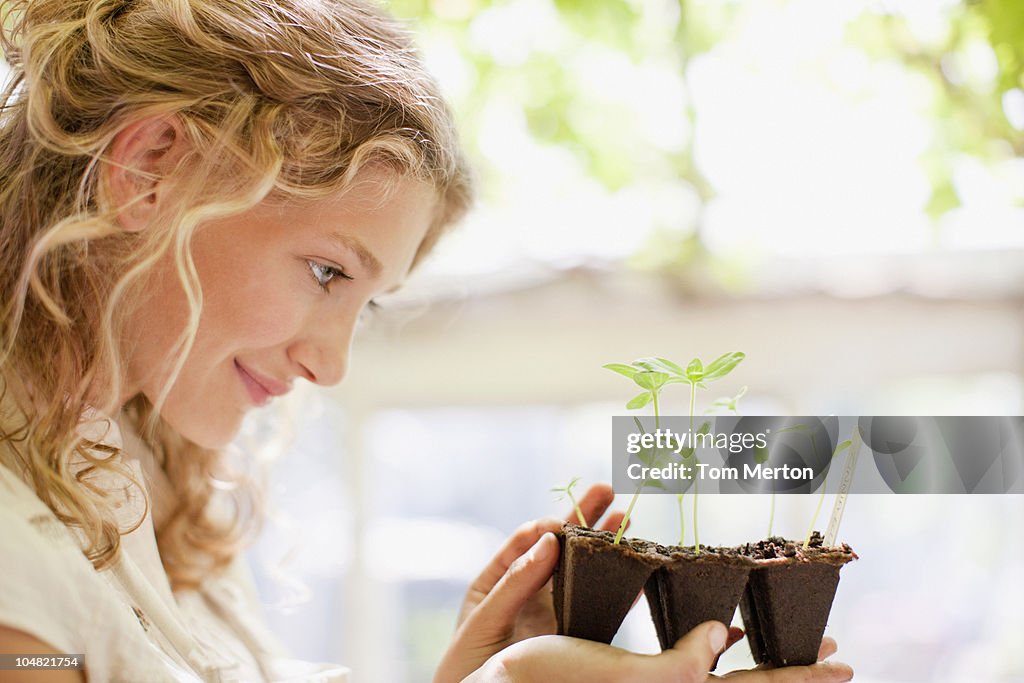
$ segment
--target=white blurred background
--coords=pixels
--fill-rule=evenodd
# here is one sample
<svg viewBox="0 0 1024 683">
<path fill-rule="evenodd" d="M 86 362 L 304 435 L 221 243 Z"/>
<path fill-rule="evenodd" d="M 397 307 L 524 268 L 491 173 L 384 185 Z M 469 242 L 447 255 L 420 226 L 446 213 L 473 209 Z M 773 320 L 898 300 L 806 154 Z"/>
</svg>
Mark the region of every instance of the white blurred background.
<svg viewBox="0 0 1024 683">
<path fill-rule="evenodd" d="M 936 415 L 1020 415 L 1024 399 L 1024 4 L 1016 0 L 395 0 L 388 5 L 409 22 L 456 112 L 480 182 L 480 203 L 465 223 L 362 331 L 348 377 L 334 392 L 301 391 L 290 404 L 253 416 L 240 443 L 279 452 L 271 484 L 276 513 L 250 556 L 275 629 L 300 657 L 349 663 L 361 681 L 428 682 L 450 636 L 465 586 L 519 522 L 566 510 L 549 490 L 579 475 L 585 484 L 610 479 L 610 419 L 636 391 L 600 365 L 658 354 L 680 362 L 743 350 L 748 359 L 701 398 L 700 409 L 749 385 L 740 409 L 747 414 Z M 1024 682 L 1024 499 L 1018 496 L 862 496 L 851 497 L 841 533 L 862 558 L 845 568 L 828 629 L 861 681 Z M 733 544 L 765 535 L 769 502 L 759 497 L 705 497 L 700 501 L 702 542 Z M 646 495 L 638 506 L 631 534 L 671 543 L 679 533 L 674 498 Z M 790 536 L 803 535 L 817 500 L 792 496 L 780 499 L 774 530 Z M 639 604 L 620 632 L 616 644 L 647 653 L 658 648 L 645 604 Z M 720 672 L 752 665 L 743 641 L 722 659 Z M 683 393 L 666 395 L 662 412 L 684 414 Z"/>
</svg>

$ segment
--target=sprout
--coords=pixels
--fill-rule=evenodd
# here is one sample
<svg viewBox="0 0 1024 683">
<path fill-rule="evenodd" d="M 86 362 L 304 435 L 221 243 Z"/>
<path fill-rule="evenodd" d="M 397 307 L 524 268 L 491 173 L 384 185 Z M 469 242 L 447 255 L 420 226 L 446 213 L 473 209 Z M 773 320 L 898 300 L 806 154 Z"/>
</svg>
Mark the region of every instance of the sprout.
<svg viewBox="0 0 1024 683">
<path fill-rule="evenodd" d="M 602 366 L 633 380 L 643 391 L 635 396 L 625 405 L 630 410 L 642 409 L 650 403 L 653 407 L 656 429 L 660 428 L 659 398 L 662 390 L 668 384 L 679 383 L 690 384 L 690 401 L 689 406 L 690 430 L 692 434 L 697 388 L 708 388 L 706 383 L 726 377 L 746 356 L 741 352 L 731 352 L 722 355 L 706 366 L 699 358 L 692 359 L 685 368 L 667 359 L 658 357 L 647 357 L 636 360 L 629 364 L 613 363 Z M 647 482 L 642 480 L 632 498 L 614 541 L 619 543 L 638 497 Z M 695 552 L 700 553 L 697 521 L 697 479 L 694 478 L 694 522 Z M 685 542 L 685 521 L 683 509 L 683 494 L 677 494 L 680 519 L 680 546 Z M 660 461 L 662 454 L 652 450 L 640 456 L 646 465 Z M 738 401 L 746 392 L 745 386 L 730 404 L 735 413 Z M 684 461 L 691 458 L 696 462 L 693 448 L 689 448 L 686 455 L 680 454 Z M 704 434 L 710 430 L 710 423 L 704 423 L 700 429 Z M 637 426 L 643 431 L 638 419 Z M 656 482 L 649 485 L 661 485 Z"/>
<path fill-rule="evenodd" d="M 590 528 L 575 497 L 572 492 L 575 485 L 580 481 L 580 477 L 575 477 L 564 487 L 551 488 L 551 492 L 561 493 L 557 500 L 569 499 L 573 507 L 580 525 L 582 528 Z"/>
<path fill-rule="evenodd" d="M 684 383 L 690 385 L 689 415 L 690 419 L 689 430 L 693 433 L 693 421 L 696 403 L 696 393 L 698 388 L 707 388 L 707 383 L 726 377 L 746 356 L 741 352 L 730 352 L 720 356 L 706 366 L 699 358 L 693 358 L 684 369 L 679 365 L 662 358 L 647 358 L 636 361 L 632 364 L 648 370 L 667 374 L 668 378 L 665 383 Z M 693 524 L 695 541 L 694 547 L 696 554 L 700 553 L 697 509 L 698 480 L 694 478 Z M 680 546 L 685 544 L 685 521 L 683 509 L 683 500 L 684 494 L 677 494 L 680 520 Z M 736 402 L 745 392 L 745 387 L 735 399 Z M 692 448 L 688 456 L 695 458 Z"/>
<path fill-rule="evenodd" d="M 648 403 L 652 403 L 656 429 L 660 429 L 659 395 L 662 389 L 671 380 L 671 374 L 662 370 L 678 368 L 667 361 L 660 361 L 668 366 L 643 364 L 640 360 L 629 365 L 615 363 L 603 365 L 603 367 L 633 380 L 635 384 L 645 390 L 628 401 L 625 408 L 632 410 L 644 408 Z M 614 544 L 620 543 L 635 505 L 642 490 L 647 483 L 646 478 L 639 482 L 614 539 Z M 647 449 L 638 456 L 649 465 L 659 460 L 659 454 L 653 449 Z M 640 421 L 636 419 L 637 426 L 643 431 Z"/>
<path fill-rule="evenodd" d="M 709 408 L 704 411 L 704 415 L 722 410 L 726 410 L 731 412 L 735 415 L 740 415 L 738 404 L 739 400 L 748 392 L 748 386 L 743 386 L 737 395 L 733 397 L 724 397 L 716 399 Z"/>
</svg>

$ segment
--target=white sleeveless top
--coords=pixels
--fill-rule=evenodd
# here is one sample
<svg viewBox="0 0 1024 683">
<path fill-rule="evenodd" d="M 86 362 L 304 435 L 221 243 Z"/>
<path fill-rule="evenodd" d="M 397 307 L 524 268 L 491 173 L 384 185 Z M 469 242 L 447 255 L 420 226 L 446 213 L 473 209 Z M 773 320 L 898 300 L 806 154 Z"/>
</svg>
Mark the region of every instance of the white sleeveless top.
<svg viewBox="0 0 1024 683">
<path fill-rule="evenodd" d="M 152 517 L 159 514 L 170 484 L 149 448 L 130 429 L 122 433 L 117 424 L 89 410 L 80 428 L 84 435 L 122 449 L 122 457 L 149 492 L 151 507 L 140 527 L 123 536 L 118 562 L 111 568 L 98 573 L 81 552 L 82 532 L 63 525 L 23 479 L 0 462 L 0 624 L 25 632 L 54 647 L 58 654 L 83 654 L 89 683 L 119 682 L 188 683 L 268 682 L 347 683 L 350 670 L 337 665 L 305 662 L 288 658 L 283 647 L 264 625 L 254 583 L 241 555 L 223 576 L 205 580 L 200 590 L 172 592 L 158 553 Z M 125 528 L 140 516 L 145 503 L 136 489 L 118 513 Z M 118 488 L 125 486 L 118 476 Z"/>
</svg>

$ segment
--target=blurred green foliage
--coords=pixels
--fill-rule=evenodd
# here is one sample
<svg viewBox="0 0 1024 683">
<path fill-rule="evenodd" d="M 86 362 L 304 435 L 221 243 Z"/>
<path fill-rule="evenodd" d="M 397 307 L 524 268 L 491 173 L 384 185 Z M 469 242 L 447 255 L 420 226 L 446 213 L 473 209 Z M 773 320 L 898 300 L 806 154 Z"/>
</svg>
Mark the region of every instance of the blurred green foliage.
<svg viewBox="0 0 1024 683">
<path fill-rule="evenodd" d="M 1000 65 L 1000 91 L 1024 87 L 1024 4 L 1017 0 L 983 0 L 971 3 L 971 10 L 979 15 L 983 20 L 988 39 L 994 49 Z"/>
<path fill-rule="evenodd" d="M 685 179 L 705 202 L 715 192 L 696 164 L 692 137 L 688 133 L 681 144 L 656 145 L 633 121 L 637 111 L 625 105 L 646 95 L 640 82 L 616 98 L 595 96 L 593 83 L 582 83 L 574 66 L 580 59 L 623 60 L 631 64 L 655 63 L 676 73 L 686 96 L 676 109 L 662 114 L 684 119 L 690 132 L 698 122 L 688 92 L 687 67 L 692 59 L 724 42 L 748 12 L 794 5 L 783 0 L 760 2 L 693 0 L 392 0 L 388 6 L 399 16 L 410 19 L 427 52 L 440 42 L 458 53 L 469 71 L 468 84 L 451 98 L 462 121 L 464 138 L 484 175 L 484 192 L 499 192 L 495 185 L 503 169 L 477 147 L 481 113 L 495 97 L 517 101 L 534 140 L 568 150 L 590 175 L 610 190 L 651 179 Z M 869 4 L 847 23 L 843 43 L 859 50 L 872 62 L 895 63 L 927 84 L 934 133 L 919 161 L 932 186 L 927 211 L 934 219 L 960 204 L 953 182 L 954 159 L 965 154 L 990 163 L 1024 155 L 1024 132 L 1011 124 L 1004 109 L 1004 93 L 1024 87 L 1024 3 L 1019 0 L 976 0 L 945 6 L 943 30 L 922 37 L 896 3 Z M 657 251 L 662 262 L 668 253 L 691 264 L 703 256 L 697 226 L 662 226 L 671 233 L 677 227 L 677 246 L 667 248 L 662 236 Z M 980 52 L 994 57 L 995 78 L 977 76 L 967 68 Z M 528 32 L 514 25 L 524 15 L 532 27 Z M 611 72 L 606 87 L 624 89 Z M 501 38 L 500 27 L 505 21 L 512 37 Z M 503 42 L 515 40 L 512 51 Z"/>
</svg>

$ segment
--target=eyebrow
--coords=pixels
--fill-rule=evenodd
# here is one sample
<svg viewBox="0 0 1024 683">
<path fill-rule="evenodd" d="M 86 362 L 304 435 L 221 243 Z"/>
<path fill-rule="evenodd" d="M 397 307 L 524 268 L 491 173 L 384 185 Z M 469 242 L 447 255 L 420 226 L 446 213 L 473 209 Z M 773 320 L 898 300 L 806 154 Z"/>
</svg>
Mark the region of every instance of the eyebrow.
<svg viewBox="0 0 1024 683">
<path fill-rule="evenodd" d="M 364 269 L 368 271 L 372 277 L 376 278 L 380 275 L 382 268 L 380 261 L 371 253 L 359 239 L 353 236 L 336 232 L 327 234 L 329 238 L 343 247 L 349 249 L 355 253 Z"/>
</svg>

